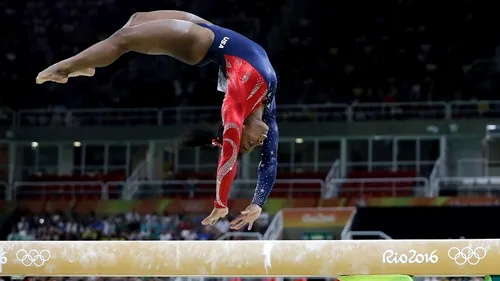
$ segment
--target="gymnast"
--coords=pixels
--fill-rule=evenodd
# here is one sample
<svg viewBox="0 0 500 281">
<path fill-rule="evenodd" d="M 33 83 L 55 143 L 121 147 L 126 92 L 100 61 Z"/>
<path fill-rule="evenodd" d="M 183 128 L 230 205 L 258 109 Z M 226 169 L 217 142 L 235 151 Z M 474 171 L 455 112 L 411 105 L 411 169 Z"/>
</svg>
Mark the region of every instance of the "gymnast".
<svg viewBox="0 0 500 281">
<path fill-rule="evenodd" d="M 259 45 L 248 38 L 234 31 L 213 24 L 193 14 L 180 11 L 165 10 L 161 11 L 135 13 L 124 26 L 108 38 L 71 57 L 49 67 L 38 74 L 36 81 L 39 85 L 46 82 L 66 83 L 69 78 L 79 76 L 94 76 L 96 68 L 108 66 L 125 53 L 131 51 L 152 55 L 168 55 L 190 65 L 202 66 L 212 62 L 219 66 L 219 75 L 218 90 L 225 93 L 221 111 L 221 131 L 216 137 L 206 130 L 198 128 L 189 133 L 183 141 L 183 145 L 192 147 L 206 145 L 221 148 L 216 178 L 216 193 L 213 212 L 202 221 L 203 225 L 215 224 L 219 218 L 225 217 L 228 213 L 227 203 L 230 189 L 236 174 L 239 155 L 253 151 L 257 147 L 261 146 L 261 160 L 258 166 L 258 179 L 252 203 L 231 222 L 231 228 L 237 230 L 248 224 L 248 229 L 252 229 L 252 224 L 258 218 L 275 182 L 277 169 L 278 129 L 276 121 L 276 109 L 275 94 L 277 86 L 276 74 L 264 49 Z"/>
</svg>

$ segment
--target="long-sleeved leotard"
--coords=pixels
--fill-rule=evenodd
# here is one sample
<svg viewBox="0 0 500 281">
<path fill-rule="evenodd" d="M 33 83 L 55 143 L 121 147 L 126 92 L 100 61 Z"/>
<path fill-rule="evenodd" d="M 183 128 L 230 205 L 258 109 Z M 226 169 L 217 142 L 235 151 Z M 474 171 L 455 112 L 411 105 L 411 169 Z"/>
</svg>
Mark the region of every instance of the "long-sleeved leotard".
<svg viewBox="0 0 500 281">
<path fill-rule="evenodd" d="M 237 170 L 237 159 L 240 143 L 242 123 L 241 115 L 234 108 L 228 107 L 225 111 L 223 105 L 224 119 L 224 126 L 222 150 L 217 175 L 216 199 L 215 207 L 222 208 L 227 206 L 228 195 Z M 267 137 L 261 149 L 261 160 L 258 167 L 258 179 L 252 202 L 262 207 L 265 203 L 270 194 L 275 183 L 278 163 L 277 157 L 279 138 L 279 133 L 276 118 L 276 107 L 274 97 L 271 103 L 265 105 L 263 116 L 263 120 L 269 127 L 269 131 Z"/>
<path fill-rule="evenodd" d="M 277 143 L 273 144 L 271 140 L 276 140 L 277 128 L 275 120 L 275 113 L 274 90 L 269 91 L 269 85 L 260 73 L 248 62 L 238 57 L 227 55 L 225 57 L 225 75 L 220 76 L 222 89 L 226 92 L 221 111 L 223 125 L 224 129 L 222 139 L 222 149 L 217 172 L 216 183 L 216 194 L 215 207 L 222 208 L 227 206 L 228 195 L 237 170 L 237 161 L 240 145 L 242 128 L 245 118 L 264 105 L 263 120 L 270 128 L 268 135 L 269 140 L 266 139 L 263 147 L 263 155 L 271 155 L 270 151 L 265 153 L 264 152 L 271 148 L 277 149 Z M 263 168 L 263 173 L 259 172 L 259 185 L 265 191 L 260 191 L 259 195 L 254 198 L 259 198 L 259 204 L 263 204 L 273 186 L 276 172 L 270 176 Z M 264 163 L 268 163 L 270 158 L 263 157 Z M 276 154 L 276 150 L 271 154 Z M 263 183 L 267 181 L 267 185 Z"/>
<path fill-rule="evenodd" d="M 271 191 L 275 181 L 277 165 L 278 131 L 276 120 L 276 110 L 275 95 L 277 84 L 276 75 L 266 53 L 262 47 L 239 33 L 215 25 L 203 24 L 198 24 L 213 31 L 215 37 L 211 48 L 200 65 L 215 61 L 220 66 L 219 85 L 218 89 L 226 94 L 225 96 L 221 112 L 224 130 L 221 142 L 222 148 L 217 173 L 215 207 L 220 208 L 226 207 L 230 188 L 236 174 L 243 122 L 246 118 L 260 107 L 264 106 L 262 120 L 268 125 L 270 130 L 261 150 L 261 159 L 258 170 L 258 180 L 253 202 L 261 206 L 264 204 Z"/>
<path fill-rule="evenodd" d="M 237 166 L 237 159 L 240 146 L 242 128 L 244 119 L 254 112 L 262 106 L 264 107 L 263 116 L 263 120 L 269 127 L 268 137 L 265 141 L 262 150 L 262 157 L 259 170 L 259 177 L 257 186 L 258 192 L 254 199 L 255 203 L 262 206 L 267 198 L 274 184 L 276 173 L 276 159 L 278 134 L 275 118 L 276 114 L 274 98 L 274 90 L 269 91 L 269 85 L 260 73 L 247 62 L 240 58 L 226 55 L 226 81 L 222 83 L 226 85 L 226 93 L 221 112 L 224 129 L 222 139 L 222 150 L 219 162 L 216 181 L 216 194 L 215 206 L 219 208 L 226 207 L 230 188 L 236 174 Z M 269 164 L 269 169 L 263 168 Z"/>
<path fill-rule="evenodd" d="M 228 92 L 225 97 L 222 108 L 223 130 L 222 139 L 221 141 L 222 149 L 219 161 L 216 179 L 216 198 L 214 205 L 219 208 L 227 207 L 227 202 L 231 185 L 236 174 L 237 168 L 238 153 L 239 153 L 242 128 L 244 119 L 244 105 L 241 100 L 241 96 L 236 94 L 235 92 Z"/>
<path fill-rule="evenodd" d="M 276 105 L 274 97 L 273 97 L 271 102 L 264 107 L 263 120 L 269 127 L 269 131 L 266 139 L 261 149 L 261 160 L 258 167 L 258 179 L 252 202 L 262 207 L 265 203 L 270 194 L 275 183 L 278 163 L 277 158 L 279 138 L 279 133 L 276 118 Z"/>
</svg>

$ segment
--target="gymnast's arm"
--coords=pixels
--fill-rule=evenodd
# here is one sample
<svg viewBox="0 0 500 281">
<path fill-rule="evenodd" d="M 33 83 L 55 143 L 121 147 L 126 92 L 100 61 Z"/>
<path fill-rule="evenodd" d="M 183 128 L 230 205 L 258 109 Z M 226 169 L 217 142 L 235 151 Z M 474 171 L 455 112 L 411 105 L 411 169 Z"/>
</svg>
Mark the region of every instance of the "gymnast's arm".
<svg viewBox="0 0 500 281">
<path fill-rule="evenodd" d="M 276 105 L 274 97 L 273 100 L 265 109 L 263 115 L 263 120 L 269 127 L 268 135 L 261 149 L 261 160 L 258 167 L 258 179 L 252 203 L 262 207 L 265 203 L 270 194 L 275 183 L 276 178 L 278 161 L 277 162 L 277 157 L 279 138 L 278 126 L 276 120 Z"/>
<path fill-rule="evenodd" d="M 237 163 L 240 146 L 241 137 L 244 118 L 244 109 L 240 100 L 238 100 L 236 95 L 227 93 L 222 106 L 222 113 L 224 129 L 221 142 L 222 148 L 217 171 L 216 180 L 216 199 L 214 202 L 214 208 L 226 208 L 229 194 L 231 186 L 236 174 L 237 168 Z"/>
<path fill-rule="evenodd" d="M 181 11 L 171 10 L 157 10 L 159 11 L 143 12 L 138 12 L 133 14 L 127 23 L 124 27 L 130 27 L 152 21 L 169 19 L 182 20 L 191 22 L 197 24 L 203 23 L 206 24 L 213 24 L 208 21 L 202 18 L 190 13 Z"/>
</svg>

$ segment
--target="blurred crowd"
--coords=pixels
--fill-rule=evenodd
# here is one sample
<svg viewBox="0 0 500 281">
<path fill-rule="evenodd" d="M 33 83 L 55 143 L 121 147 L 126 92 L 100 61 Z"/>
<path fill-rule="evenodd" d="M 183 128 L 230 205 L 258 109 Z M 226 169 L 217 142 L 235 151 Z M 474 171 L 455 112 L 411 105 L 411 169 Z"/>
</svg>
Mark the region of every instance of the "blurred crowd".
<svg viewBox="0 0 500 281">
<path fill-rule="evenodd" d="M 496 51 L 499 40 L 495 28 L 500 20 L 494 13 L 493 2 L 465 0 L 447 1 L 439 5 L 432 1 L 399 0 L 369 1 L 340 1 L 319 3 L 315 1 L 260 0 L 250 1 L 227 0 L 209 1 L 164 0 L 132 1 L 102 0 L 26 0 L 26 1 L 0 1 L 0 24 L 10 27 L 0 30 L 0 80 L 3 86 L 0 95 L 0 104 L 16 109 L 22 108 L 149 107 L 165 107 L 183 105 L 219 105 L 223 95 L 216 92 L 217 67 L 213 65 L 205 68 L 190 67 L 163 56 L 148 56 L 128 54 L 108 68 L 99 70 L 96 77 L 76 79 L 67 85 L 35 85 L 34 80 L 37 73 L 48 65 L 72 55 L 97 41 L 105 38 L 123 25 L 134 12 L 162 9 L 175 9 L 189 11 L 244 34 L 266 47 L 280 79 L 280 88 L 277 98 L 279 103 L 339 103 L 446 100 L 492 99 L 497 91 L 497 72 Z"/>
<path fill-rule="evenodd" d="M 6 240 L 215 240 L 230 231 L 230 217 L 219 220 L 214 226 L 202 226 L 200 221 L 204 218 L 198 216 L 178 214 L 166 214 L 161 215 L 155 214 L 141 215 L 136 212 L 132 212 L 110 216 L 101 216 L 94 214 L 82 215 L 74 214 L 70 215 L 60 212 L 51 214 L 28 214 L 20 217 L 19 221 L 14 224 Z M 266 213 L 262 218 L 258 220 L 253 231 L 264 233 L 270 220 Z M 244 233 L 239 237 L 235 233 L 232 239 L 246 239 Z"/>
</svg>

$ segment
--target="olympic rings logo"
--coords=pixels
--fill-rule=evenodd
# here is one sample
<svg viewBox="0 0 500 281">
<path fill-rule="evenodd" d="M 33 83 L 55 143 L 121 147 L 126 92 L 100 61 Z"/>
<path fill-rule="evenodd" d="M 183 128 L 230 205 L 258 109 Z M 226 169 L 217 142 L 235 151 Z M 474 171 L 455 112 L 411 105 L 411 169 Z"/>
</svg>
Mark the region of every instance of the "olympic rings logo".
<svg viewBox="0 0 500 281">
<path fill-rule="evenodd" d="M 462 249 L 460 249 L 456 247 L 453 247 L 449 249 L 448 254 L 449 258 L 453 260 L 457 265 L 463 265 L 467 263 L 471 265 L 476 265 L 487 255 L 487 251 L 486 249 L 482 247 L 478 247 L 474 249 L 470 247 L 466 247 Z"/>
<path fill-rule="evenodd" d="M 51 257 L 51 253 L 47 250 L 45 249 L 39 252 L 38 250 L 34 249 L 27 251 L 24 249 L 20 249 L 22 250 L 17 251 L 16 256 L 17 260 L 21 262 L 24 266 L 28 267 L 33 265 L 37 267 L 40 267 L 44 265 Z"/>
</svg>

